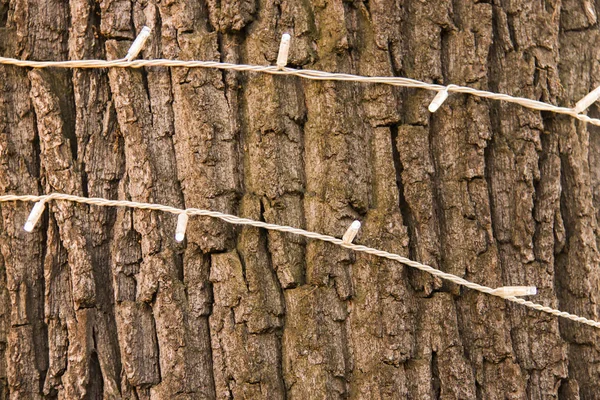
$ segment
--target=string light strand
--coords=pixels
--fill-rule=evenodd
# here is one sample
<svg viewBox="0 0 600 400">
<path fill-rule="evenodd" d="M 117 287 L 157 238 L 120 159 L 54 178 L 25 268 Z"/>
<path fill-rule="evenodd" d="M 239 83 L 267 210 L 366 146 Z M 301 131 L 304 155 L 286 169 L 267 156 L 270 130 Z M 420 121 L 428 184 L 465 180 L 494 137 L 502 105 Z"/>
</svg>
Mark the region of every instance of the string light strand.
<svg viewBox="0 0 600 400">
<path fill-rule="evenodd" d="M 158 204 L 137 202 L 121 200 L 110 200 L 102 198 L 90 198 L 58 193 L 53 193 L 48 195 L 37 196 L 31 195 L 10 195 L 0 196 L 0 203 L 13 201 L 40 202 L 46 203 L 55 200 L 61 200 L 84 204 L 100 206 L 125 207 L 166 212 L 178 215 L 184 214 L 189 215 L 205 216 L 220 219 L 231 224 L 251 226 L 264 229 L 294 234 L 309 238 L 331 243 L 351 250 L 393 260 L 462 286 L 516 303 L 532 309 L 594 327 L 600 328 L 600 322 L 549 307 L 516 297 L 515 294 L 520 295 L 532 294 L 533 289 L 526 293 L 517 293 L 513 290 L 501 290 L 477 284 L 457 276 L 393 253 L 361 245 L 354 244 L 335 237 L 288 226 L 267 223 L 214 211 L 193 208 L 181 209 L 174 207 Z"/>
<path fill-rule="evenodd" d="M 584 122 L 600 126 L 600 119 L 592 118 L 578 112 L 574 108 L 561 107 L 540 101 L 477 89 L 465 86 L 453 85 L 445 86 L 402 77 L 371 77 L 306 69 L 297 69 L 278 66 L 264 66 L 215 62 L 214 61 L 153 59 L 145 60 L 132 60 L 120 59 L 111 61 L 101 60 L 38 61 L 22 60 L 0 57 L 0 64 L 34 68 L 81 68 L 85 69 L 108 68 L 176 67 L 195 68 L 215 68 L 225 70 L 255 72 L 276 75 L 289 75 L 311 80 L 349 81 L 364 83 L 376 83 L 434 91 L 447 93 L 451 92 L 462 93 L 485 98 L 517 104 L 530 109 L 568 115 Z"/>
</svg>

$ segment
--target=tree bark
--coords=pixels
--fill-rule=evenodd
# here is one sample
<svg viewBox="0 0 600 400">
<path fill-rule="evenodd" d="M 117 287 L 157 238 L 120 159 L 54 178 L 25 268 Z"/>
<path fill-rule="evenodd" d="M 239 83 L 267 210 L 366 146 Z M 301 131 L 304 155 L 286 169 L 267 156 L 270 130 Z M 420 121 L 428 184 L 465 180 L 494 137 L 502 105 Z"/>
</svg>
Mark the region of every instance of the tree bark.
<svg viewBox="0 0 600 400">
<path fill-rule="evenodd" d="M 537 302 L 597 320 L 599 316 L 600 129 L 563 116 L 529 110 L 515 105 L 453 93 L 436 114 L 427 112 L 432 92 L 379 85 L 331 82 L 221 70 L 165 68 L 90 70 L 30 69 L 0 65 L 0 194 L 38 194 L 54 192 L 210 209 L 341 237 L 354 218 L 364 222 L 356 242 L 398 253 L 484 285 L 537 285 Z M 211 399 L 215 398 L 324 399 L 600 399 L 600 331 L 453 285 L 396 263 L 288 234 L 234 226 L 207 218 L 190 218 L 185 244 L 174 242 L 175 216 L 154 211 L 96 207 L 57 201 L 31 235 L 21 229 L 33 205 L 25 203 L 0 204 L 0 399 Z M 290 66 L 375 76 L 404 76 L 435 83 L 463 85 L 570 106 L 600 83 L 598 1 L 458 0 L 372 0 L 368 1 L 278 0 L 193 1 L 141 0 L 0 0 L 0 55 L 30 60 L 121 59 L 144 24 L 153 32 L 140 57 L 274 65 L 282 32 L 291 33 Z"/>
</svg>

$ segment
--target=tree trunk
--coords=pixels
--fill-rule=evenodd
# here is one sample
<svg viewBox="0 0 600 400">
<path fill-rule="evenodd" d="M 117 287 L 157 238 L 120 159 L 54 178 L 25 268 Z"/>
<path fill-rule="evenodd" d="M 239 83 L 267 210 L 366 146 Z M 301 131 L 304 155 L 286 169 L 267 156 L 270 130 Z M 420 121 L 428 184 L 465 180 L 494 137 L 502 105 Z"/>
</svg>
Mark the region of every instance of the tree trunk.
<svg viewBox="0 0 600 400">
<path fill-rule="evenodd" d="M 433 92 L 379 85 L 302 80 L 298 78 L 206 69 L 162 68 L 90 70 L 30 69 L 0 65 L 0 194 L 37 194 L 54 192 L 209 209 L 340 236 L 355 218 L 364 222 L 356 242 L 398 253 L 484 285 L 537 285 L 535 301 L 594 319 L 599 319 L 600 129 L 553 114 L 532 111 L 515 105 L 453 93 L 435 115 L 426 111 Z M 191 218 L 184 245 L 173 240 L 176 216 L 153 211 L 96 207 L 56 201 L 32 235 L 22 230 L 32 203 L 0 204 L 0 399 L 210 399 L 214 398 L 365 399 L 600 399 L 600 331 L 455 286 L 397 263 L 288 234 L 232 226 L 209 218 Z M 570 106 L 600 83 L 600 33 L 593 1 L 465 0 L 373 0 L 369 1 L 277 0 L 196 1 L 138 0 L 0 0 L 0 55 L 30 60 L 121 59 L 144 24 L 154 32 L 141 53 L 144 58 L 194 59 L 265 65 L 274 64 L 282 32 L 291 33 L 290 66 L 375 76 L 404 76 L 430 82 L 459 84 Z"/>
</svg>

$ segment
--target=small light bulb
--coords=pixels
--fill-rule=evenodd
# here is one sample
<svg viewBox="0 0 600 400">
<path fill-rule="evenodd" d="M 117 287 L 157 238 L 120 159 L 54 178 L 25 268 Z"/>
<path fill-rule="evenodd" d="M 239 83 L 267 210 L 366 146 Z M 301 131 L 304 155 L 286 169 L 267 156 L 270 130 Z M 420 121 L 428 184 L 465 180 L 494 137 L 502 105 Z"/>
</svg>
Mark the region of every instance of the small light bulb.
<svg viewBox="0 0 600 400">
<path fill-rule="evenodd" d="M 279 51 L 277 59 L 276 64 L 279 69 L 284 69 L 287 64 L 288 57 L 290 45 L 291 37 L 289 34 L 285 33 L 282 37 L 280 44 Z"/>
<path fill-rule="evenodd" d="M 176 241 L 181 242 L 184 240 L 189 217 L 187 213 L 181 213 L 178 217 L 175 237 Z"/>
<path fill-rule="evenodd" d="M 437 93 L 435 97 L 433 99 L 428 108 L 428 110 L 432 113 L 436 112 L 446 99 L 447 99 L 448 95 L 448 88 L 445 88 Z"/>
<path fill-rule="evenodd" d="M 506 297 L 513 296 L 517 297 L 522 296 L 537 295 L 537 288 L 534 286 L 506 286 L 502 287 L 492 290 L 492 294 L 501 296 L 502 297 Z"/>
<path fill-rule="evenodd" d="M 145 43 L 149 37 L 151 32 L 151 28 L 144 26 L 139 34 L 134 41 L 130 47 L 128 52 L 125 58 L 127 61 L 131 61 L 137 57 Z"/>
<path fill-rule="evenodd" d="M 583 3 L 585 13 L 587 17 L 590 24 L 594 24 L 597 22 L 597 18 L 594 5 L 593 5 L 591 0 L 584 0 L 584 5 Z"/>
<path fill-rule="evenodd" d="M 576 103 L 575 107 L 572 109 L 578 114 L 579 114 L 588 108 L 600 98 L 600 86 L 595 89 L 589 93 Z"/>
<path fill-rule="evenodd" d="M 32 232 L 44 211 L 45 209 L 45 201 L 41 200 L 35 204 L 24 226 L 24 230 L 28 232 Z"/>
<path fill-rule="evenodd" d="M 348 244 L 352 243 L 353 240 L 357 234 L 361 226 L 361 222 L 357 220 L 355 220 L 350 226 L 347 230 L 343 236 L 342 240 L 344 244 Z"/>
</svg>

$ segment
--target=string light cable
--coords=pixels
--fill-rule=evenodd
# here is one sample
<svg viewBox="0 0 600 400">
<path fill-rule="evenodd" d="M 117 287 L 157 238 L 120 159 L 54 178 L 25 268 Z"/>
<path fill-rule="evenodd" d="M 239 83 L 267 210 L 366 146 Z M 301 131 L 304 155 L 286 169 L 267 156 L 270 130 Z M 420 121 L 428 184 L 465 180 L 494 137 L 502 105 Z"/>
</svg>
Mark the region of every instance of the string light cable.
<svg viewBox="0 0 600 400">
<path fill-rule="evenodd" d="M 288 75 L 313 80 L 348 81 L 366 83 L 377 83 L 436 91 L 436 95 L 429 106 L 429 111 L 433 113 L 440 108 L 451 92 L 464 93 L 480 97 L 509 102 L 531 109 L 569 115 L 579 120 L 600 126 L 600 120 L 589 117 L 581 113 L 600 98 L 600 87 L 596 88 L 579 101 L 574 108 L 559 107 L 554 105 L 530 99 L 485 91 L 463 86 L 453 85 L 443 86 L 401 77 L 368 77 L 348 74 L 286 68 L 291 38 L 289 34 L 283 34 L 277 59 L 276 66 L 263 66 L 205 61 L 190 61 L 161 59 L 135 60 L 151 33 L 150 28 L 144 27 L 134 41 L 125 57 L 114 61 L 95 60 L 47 61 L 31 61 L 0 57 L 0 64 L 34 68 L 138 68 L 154 66 L 196 68 L 215 68 L 224 70 L 245 71 L 278 75 Z M 335 237 L 288 226 L 276 225 L 213 211 L 191 208 L 183 210 L 165 205 L 99 198 L 90 198 L 58 193 L 43 196 L 23 195 L 10 195 L 0 196 L 0 202 L 23 201 L 36 202 L 24 226 L 25 231 L 32 232 L 44 211 L 47 202 L 53 200 L 61 200 L 90 205 L 134 208 L 161 211 L 178 215 L 175 238 L 179 242 L 184 240 L 189 217 L 193 215 L 217 218 L 232 224 L 253 226 L 259 228 L 294 234 L 308 238 L 328 242 L 355 251 L 393 260 L 462 286 L 497 297 L 546 313 L 600 329 L 600 322 L 592 320 L 545 306 L 517 297 L 535 295 L 537 291 L 536 287 L 526 286 L 508 286 L 497 288 L 492 288 L 478 284 L 393 253 L 352 243 L 361 226 L 360 221 L 354 221 L 347 230 L 341 239 Z"/>
<path fill-rule="evenodd" d="M 0 64 L 34 68 L 79 68 L 86 69 L 119 68 L 168 67 L 203 68 L 213 68 L 245 72 L 253 72 L 277 75 L 289 75 L 311 80 L 346 81 L 365 83 L 376 83 L 435 91 L 447 96 L 448 92 L 462 93 L 484 98 L 514 103 L 530 109 L 568 115 L 587 123 L 600 126 L 600 119 L 592 118 L 576 112 L 573 108 L 561 107 L 540 101 L 477 89 L 465 86 L 453 85 L 445 86 L 402 77 L 372 77 L 341 73 L 336 73 L 305 69 L 297 69 L 286 67 L 225 63 L 212 61 L 194 61 L 159 59 L 137 60 L 130 61 L 122 59 L 112 61 L 96 60 L 46 61 L 34 61 L 0 57 Z"/>
<path fill-rule="evenodd" d="M 360 228 L 360 223 L 355 220 L 346 232 L 343 239 L 293 227 L 267 223 L 214 211 L 195 208 L 181 209 L 165 205 L 121 200 L 112 200 L 101 198 L 90 198 L 58 193 L 53 193 L 48 195 L 35 196 L 31 195 L 8 195 L 0 196 L 0 203 L 19 201 L 36 203 L 26 223 L 25 230 L 32 231 L 41 214 L 49 201 L 68 201 L 76 203 L 109 207 L 126 207 L 138 209 L 161 211 L 177 215 L 176 241 L 184 240 L 185 230 L 189 216 L 202 216 L 216 218 L 231 224 L 251 226 L 264 229 L 293 234 L 330 243 L 355 251 L 393 260 L 470 289 L 507 300 L 541 312 L 564 318 L 600 329 L 600 322 L 548 307 L 516 296 L 527 296 L 536 294 L 536 288 L 531 286 L 507 286 L 496 288 L 487 287 L 407 258 L 400 255 L 354 243 L 352 241 Z"/>
<path fill-rule="evenodd" d="M 576 103 L 574 108 L 563 107 L 527 98 L 519 97 L 451 84 L 447 86 L 429 83 L 404 77 L 372 77 L 341 73 L 337 73 L 306 69 L 286 68 L 291 41 L 291 37 L 288 33 L 282 34 L 277 60 L 275 66 L 265 66 L 217 62 L 213 61 L 156 59 L 133 60 L 137 56 L 150 35 L 150 28 L 144 26 L 140 33 L 132 44 L 127 54 L 124 58 L 111 61 L 103 60 L 36 61 L 0 57 L 0 64 L 34 68 L 78 68 L 85 69 L 118 68 L 169 67 L 202 68 L 212 68 L 245 72 L 253 72 L 277 75 L 289 75 L 311 80 L 346 81 L 365 83 L 374 83 L 436 91 L 437 94 L 429 106 L 429 112 L 435 112 L 441 106 L 451 92 L 467 94 L 479 97 L 518 104 L 526 108 L 542 111 L 568 115 L 584 122 L 600 126 L 600 119 L 593 118 L 581 113 L 600 98 L 600 87 L 593 90 Z"/>
</svg>

